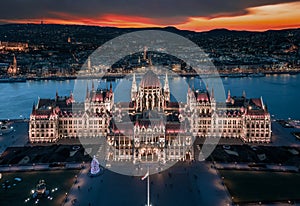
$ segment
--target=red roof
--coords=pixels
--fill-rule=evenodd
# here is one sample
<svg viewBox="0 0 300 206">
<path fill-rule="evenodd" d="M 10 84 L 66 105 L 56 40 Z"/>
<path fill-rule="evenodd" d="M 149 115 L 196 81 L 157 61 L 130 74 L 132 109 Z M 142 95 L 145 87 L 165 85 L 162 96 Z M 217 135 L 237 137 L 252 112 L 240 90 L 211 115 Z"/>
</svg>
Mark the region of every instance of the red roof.
<svg viewBox="0 0 300 206">
<path fill-rule="evenodd" d="M 150 70 L 144 75 L 144 76 L 141 81 L 140 84 L 141 87 L 146 88 L 153 88 L 160 87 L 161 85 L 159 80 L 156 74 L 154 73 Z"/>
</svg>

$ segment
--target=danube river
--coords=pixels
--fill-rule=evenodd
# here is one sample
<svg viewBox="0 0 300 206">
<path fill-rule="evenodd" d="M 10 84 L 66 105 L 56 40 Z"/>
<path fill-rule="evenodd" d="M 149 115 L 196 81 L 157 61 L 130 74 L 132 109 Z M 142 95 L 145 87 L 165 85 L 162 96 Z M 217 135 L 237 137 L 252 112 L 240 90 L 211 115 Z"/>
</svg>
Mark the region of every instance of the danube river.
<svg viewBox="0 0 300 206">
<path fill-rule="evenodd" d="M 269 76 L 252 78 L 248 77 L 240 78 L 222 78 L 223 83 L 226 94 L 229 88 L 232 96 L 241 96 L 244 89 L 245 90 L 247 97 L 258 97 L 262 96 L 269 109 L 270 113 L 276 118 L 281 118 L 286 119 L 290 118 L 295 119 L 300 119 L 300 110 L 299 106 L 300 98 L 300 75 L 273 75 Z M 81 83 L 81 85 L 86 85 L 86 80 L 68 80 L 64 81 L 28 81 L 24 83 L 4 83 L 0 84 L 0 119 L 28 118 L 32 109 L 33 103 L 38 101 L 38 98 L 54 98 L 57 90 L 60 96 L 69 95 L 71 91 L 73 91 L 75 82 Z M 177 99 L 179 101 L 185 102 L 186 98 L 187 86 L 182 83 L 186 82 L 195 88 L 204 87 L 204 85 L 199 83 L 199 79 L 192 79 L 180 78 L 169 78 L 171 92 Z M 115 102 L 124 101 L 128 101 L 130 97 L 130 92 L 131 82 L 126 79 L 119 79 L 113 82 L 114 89 L 116 87 Z M 109 83 L 102 81 L 98 81 L 94 80 L 95 84 L 100 84 L 102 88 L 109 87 Z M 91 88 L 91 84 L 89 81 L 89 88 Z M 86 92 L 81 92 L 83 96 Z M 162 77 L 162 84 L 164 80 Z"/>
</svg>

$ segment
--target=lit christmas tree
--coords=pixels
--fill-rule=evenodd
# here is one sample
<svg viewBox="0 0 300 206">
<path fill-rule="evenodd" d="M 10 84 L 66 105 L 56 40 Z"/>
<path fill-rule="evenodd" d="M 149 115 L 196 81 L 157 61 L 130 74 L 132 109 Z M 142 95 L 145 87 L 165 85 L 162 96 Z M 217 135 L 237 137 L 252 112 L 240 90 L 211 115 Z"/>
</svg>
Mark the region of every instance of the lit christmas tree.
<svg viewBox="0 0 300 206">
<path fill-rule="evenodd" d="M 92 175 L 95 175 L 99 173 L 100 171 L 99 163 L 95 156 L 94 156 L 92 161 L 91 162 L 91 171 L 90 171 Z"/>
</svg>

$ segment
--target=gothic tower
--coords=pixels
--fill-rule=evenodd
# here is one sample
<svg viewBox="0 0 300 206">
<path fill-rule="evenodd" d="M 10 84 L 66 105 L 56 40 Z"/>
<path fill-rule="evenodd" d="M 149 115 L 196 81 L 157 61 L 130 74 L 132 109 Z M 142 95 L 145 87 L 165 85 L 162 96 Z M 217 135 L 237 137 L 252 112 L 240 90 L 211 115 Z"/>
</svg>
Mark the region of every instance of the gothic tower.
<svg viewBox="0 0 300 206">
<path fill-rule="evenodd" d="M 170 100 L 170 88 L 169 87 L 168 76 L 166 72 L 165 81 L 164 88 L 164 92 L 165 100 L 169 102 Z"/>
</svg>

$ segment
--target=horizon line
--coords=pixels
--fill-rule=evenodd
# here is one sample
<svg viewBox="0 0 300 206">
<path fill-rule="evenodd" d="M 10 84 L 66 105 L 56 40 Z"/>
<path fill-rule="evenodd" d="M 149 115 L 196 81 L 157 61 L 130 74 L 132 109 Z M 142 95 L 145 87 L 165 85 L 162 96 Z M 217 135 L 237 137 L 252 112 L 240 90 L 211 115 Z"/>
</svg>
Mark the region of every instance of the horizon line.
<svg viewBox="0 0 300 206">
<path fill-rule="evenodd" d="M 42 19 L 40 23 L 36 22 L 30 22 L 26 23 L 18 22 L 14 22 L 0 23 L 0 26 L 11 25 L 52 25 L 71 26 L 77 26 L 96 27 L 108 28 L 123 29 L 162 29 L 173 28 L 179 31 L 185 31 L 199 33 L 214 31 L 218 30 L 222 30 L 242 32 L 254 32 L 261 33 L 271 31 L 278 31 L 291 30 L 295 30 L 300 29 L 300 27 L 291 27 L 281 28 L 275 29 L 277 28 L 267 29 L 262 29 L 258 30 L 252 29 L 254 30 L 248 29 L 250 30 L 244 29 L 240 29 L 242 30 L 236 29 L 229 29 L 224 27 L 220 27 L 208 30 L 196 31 L 198 30 L 181 29 L 171 25 L 165 26 L 154 26 L 134 27 L 128 27 L 108 26 L 98 25 L 88 24 L 82 23 L 84 24 L 64 23 L 46 23 Z"/>
</svg>

